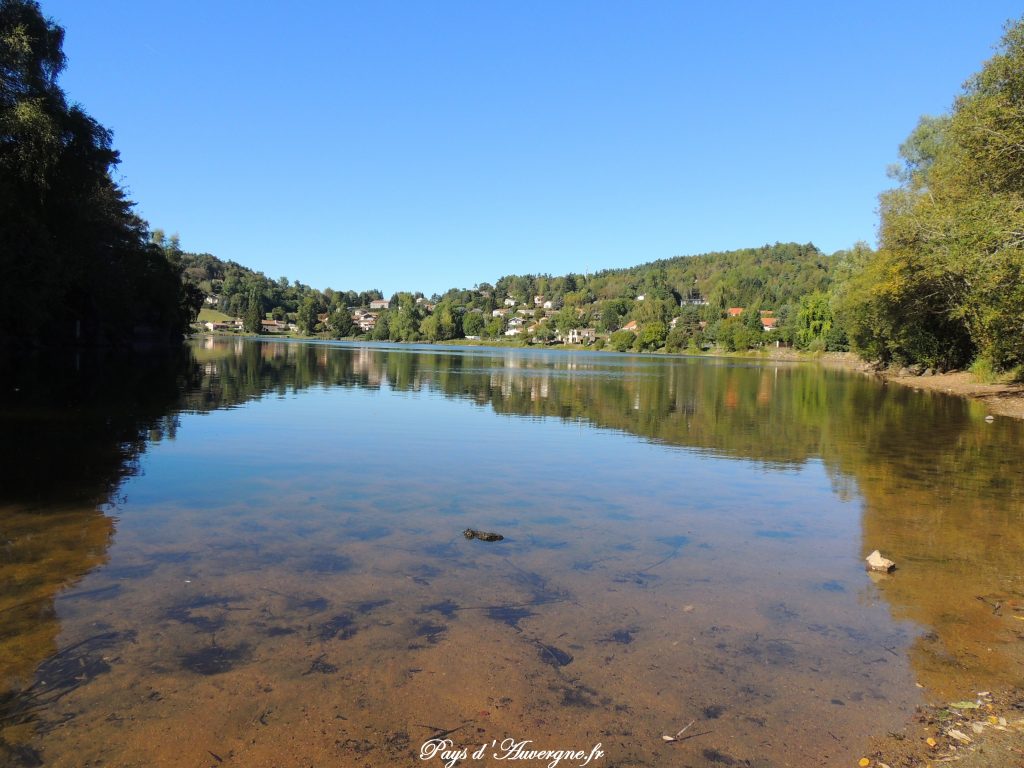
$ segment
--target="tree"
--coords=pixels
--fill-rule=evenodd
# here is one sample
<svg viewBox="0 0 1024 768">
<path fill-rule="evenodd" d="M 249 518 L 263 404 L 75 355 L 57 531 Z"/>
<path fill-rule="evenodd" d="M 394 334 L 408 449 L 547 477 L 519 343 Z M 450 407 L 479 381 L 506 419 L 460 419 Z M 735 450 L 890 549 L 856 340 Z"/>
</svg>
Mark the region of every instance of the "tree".
<svg viewBox="0 0 1024 768">
<path fill-rule="evenodd" d="M 403 292 L 395 295 L 392 300 L 392 305 L 397 304 L 397 308 L 392 310 L 390 321 L 390 339 L 396 341 L 403 341 L 410 342 L 418 340 L 420 336 L 419 331 L 420 322 L 422 315 L 420 308 L 412 294 Z"/>
<path fill-rule="evenodd" d="M 571 330 L 583 327 L 582 322 L 575 307 L 570 305 L 566 305 L 556 313 L 554 320 L 555 326 L 558 332 L 564 337 Z"/>
<path fill-rule="evenodd" d="M 638 349 L 643 350 L 649 349 L 654 350 L 658 348 L 664 344 L 667 334 L 667 329 L 665 324 L 659 321 L 655 321 L 642 326 L 636 340 Z"/>
<path fill-rule="evenodd" d="M 243 319 L 243 326 L 245 331 L 252 333 L 260 333 L 262 330 L 262 323 L 264 316 L 261 303 L 255 289 L 249 293 L 248 300 Z"/>
<path fill-rule="evenodd" d="M 44 18 L 35 0 L 0 0 L 0 335 L 16 344 L 48 343 L 129 343 L 134 335 L 153 342 L 180 339 L 198 308 L 196 292 L 183 286 L 180 268 L 169 261 L 162 245 L 150 241 L 147 225 L 132 212 L 132 204 L 110 175 L 119 160 L 110 133 L 79 106 L 70 104 L 56 81 L 65 65 L 63 28 Z"/>
<path fill-rule="evenodd" d="M 390 327 L 390 322 L 392 314 L 390 310 L 380 312 L 375 323 L 371 336 L 372 340 L 383 341 L 388 340 L 391 334 Z"/>
<path fill-rule="evenodd" d="M 468 312 L 463 319 L 463 328 L 466 336 L 481 336 L 484 330 L 485 321 L 481 313 L 475 312 Z"/>
<path fill-rule="evenodd" d="M 329 317 L 329 328 L 334 338 L 342 338 L 355 335 L 356 328 L 352 316 L 347 307 L 342 306 L 336 309 Z"/>
<path fill-rule="evenodd" d="M 665 341 L 665 350 L 668 352 L 678 352 L 690 345 L 692 341 L 692 337 L 688 332 L 688 328 L 680 324 L 668 331 Z"/>
<path fill-rule="evenodd" d="M 612 348 L 619 352 L 623 352 L 631 348 L 636 340 L 636 335 L 632 331 L 624 330 L 620 330 L 611 334 L 609 341 Z"/>
<path fill-rule="evenodd" d="M 1024 122 L 1020 106 L 1024 101 L 1024 22 L 1008 24 L 999 52 L 968 82 L 949 116 L 940 118 L 924 117 L 900 150 L 904 167 L 893 174 L 902 185 L 881 195 L 880 249 L 869 257 L 860 270 L 848 276 L 838 288 L 835 307 L 855 349 L 865 356 L 888 362 L 919 362 L 934 367 L 963 366 L 973 357 L 982 358 L 995 369 L 1007 369 L 1024 363 L 1024 156 Z"/>
<path fill-rule="evenodd" d="M 298 309 L 296 317 L 296 325 L 301 332 L 306 335 L 314 335 L 318 320 L 318 316 L 320 308 L 316 299 L 312 296 L 308 296 L 302 300 Z"/>
<path fill-rule="evenodd" d="M 832 329 L 833 317 L 829 302 L 829 298 L 824 292 L 814 292 L 801 298 L 798 307 L 796 317 L 796 340 L 797 346 L 803 349 L 807 349 L 817 340 L 821 339 Z M 822 348 L 825 343 L 822 339 Z"/>
<path fill-rule="evenodd" d="M 503 317 L 499 316 L 497 317 L 493 317 L 486 323 L 483 335 L 489 338 L 496 338 L 502 335 L 505 329 L 505 321 Z"/>
<path fill-rule="evenodd" d="M 441 334 L 438 319 L 436 315 L 431 314 L 424 318 L 420 324 L 419 332 L 422 337 L 428 341 L 435 342 L 441 340 Z"/>
<path fill-rule="evenodd" d="M 550 323 L 541 323 L 536 330 L 534 334 L 534 340 L 540 343 L 547 344 L 555 340 L 555 333 Z"/>
<path fill-rule="evenodd" d="M 462 336 L 461 320 L 451 302 L 447 300 L 442 300 L 436 304 L 432 313 L 428 319 L 433 318 L 436 323 L 436 340 L 451 340 Z"/>
</svg>

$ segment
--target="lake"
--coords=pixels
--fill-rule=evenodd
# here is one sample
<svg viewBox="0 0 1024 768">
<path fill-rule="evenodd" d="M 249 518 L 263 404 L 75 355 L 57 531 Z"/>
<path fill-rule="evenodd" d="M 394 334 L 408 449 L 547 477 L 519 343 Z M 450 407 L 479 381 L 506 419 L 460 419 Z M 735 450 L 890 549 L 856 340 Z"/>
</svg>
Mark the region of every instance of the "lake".
<svg viewBox="0 0 1024 768">
<path fill-rule="evenodd" d="M 442 754 L 420 759 L 421 744 L 435 737 L 490 754 L 508 737 L 544 750 L 601 751 L 596 766 L 723 765 L 853 765 L 870 736 L 901 729 L 916 705 L 1022 685 L 1020 614 L 991 607 L 1024 605 L 1024 429 L 965 400 L 891 387 L 860 374 L 807 364 L 577 352 L 262 341 L 222 337 L 194 339 L 182 356 L 153 360 L 42 357 L 10 366 L 0 404 L 4 480 L 0 491 L 0 763 L 15 766 L 345 766 L 444 765 Z M 876 547 L 899 564 L 892 576 L 867 575 L 862 559 Z M 501 542 L 465 538 L 465 528 L 499 532 Z M 551 763 L 519 755 L 523 767 Z M 461 765 L 496 764 L 468 756 Z"/>
</svg>

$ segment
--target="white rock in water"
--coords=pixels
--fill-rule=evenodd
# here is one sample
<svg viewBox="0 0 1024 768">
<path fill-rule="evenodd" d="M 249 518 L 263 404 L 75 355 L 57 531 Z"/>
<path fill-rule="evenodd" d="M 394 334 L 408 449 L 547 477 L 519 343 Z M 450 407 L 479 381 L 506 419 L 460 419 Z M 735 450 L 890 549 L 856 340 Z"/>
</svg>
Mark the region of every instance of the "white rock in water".
<svg viewBox="0 0 1024 768">
<path fill-rule="evenodd" d="M 879 550 L 874 550 L 866 559 L 866 564 L 867 570 L 887 573 L 895 570 L 896 566 L 894 562 L 882 556 Z"/>
</svg>

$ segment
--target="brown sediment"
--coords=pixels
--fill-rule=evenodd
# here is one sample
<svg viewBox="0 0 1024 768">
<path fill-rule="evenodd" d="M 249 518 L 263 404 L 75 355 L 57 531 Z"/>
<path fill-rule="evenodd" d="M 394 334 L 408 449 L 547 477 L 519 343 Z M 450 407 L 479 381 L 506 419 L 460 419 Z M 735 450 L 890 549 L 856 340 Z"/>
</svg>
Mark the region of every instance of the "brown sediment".
<svg viewBox="0 0 1024 768">
<path fill-rule="evenodd" d="M 962 371 L 951 373 L 937 374 L 930 376 L 900 375 L 883 372 L 878 374 L 884 381 L 921 390 L 938 392 L 965 397 L 982 402 L 992 415 L 1024 419 L 1024 383 L 1010 382 L 988 384 L 980 382 L 972 373 Z"/>
<path fill-rule="evenodd" d="M 266 500 L 207 492 L 198 508 L 166 501 L 123 503 L 123 524 L 108 564 L 102 519 L 54 550 L 83 550 L 67 562 L 42 559 L 10 596 L 7 616 L 23 610 L 22 590 L 42 590 L 41 616 L 0 626 L 0 648 L 21 652 L 10 708 L 0 695 L 0 764 L 107 765 L 430 765 L 416 756 L 420 743 L 441 733 L 468 747 L 511 735 L 544 748 L 605 746 L 603 765 L 855 765 L 869 736 L 902 728 L 903 745 L 928 733 L 945 750 L 934 722 L 904 724 L 910 712 L 938 720 L 938 707 L 992 689 L 992 716 L 1014 724 L 1012 691 L 1020 676 L 1020 555 L 1024 551 L 1017 423 L 980 424 L 981 406 L 882 388 L 869 379 L 793 365 L 695 366 L 677 359 L 667 375 L 597 382 L 596 377 L 511 378 L 500 388 L 490 374 L 446 380 L 445 397 L 466 394 L 502 413 L 580 420 L 714 456 L 736 458 L 727 476 L 685 477 L 659 491 L 641 462 L 605 463 L 595 440 L 584 485 L 570 479 L 524 484 L 516 472 L 498 472 L 480 487 L 464 472 L 440 475 L 405 466 L 402 484 L 346 473 L 343 455 L 319 472 L 264 480 Z M 500 546 L 458 540 L 469 511 L 498 498 L 504 511 L 488 522 L 510 535 Z M 898 561 L 901 570 L 881 584 L 864 575 L 860 558 L 877 546 Z M 436 383 L 428 371 L 401 373 L 394 357 L 369 370 L 368 380 Z M 46 571 L 79 563 L 107 564 L 70 592 L 83 570 L 56 578 Z M 41 521 L 16 538 L 27 546 L 49 541 Z M 875 759 L 898 768 L 895 748 L 883 739 Z M 22 573 L 21 557 L 0 565 L 0 576 Z M 440 514 L 423 500 L 456 499 Z M 223 483 L 246 481 L 225 465 Z M 790 483 L 795 473 L 807 473 L 811 483 Z M 50 699 L 36 695 L 57 681 Z"/>
<path fill-rule="evenodd" d="M 884 765 L 890 768 L 916 768 L 941 764 L 951 764 L 964 768 L 1020 768 L 1024 763 L 1024 692 L 1012 691 L 974 693 L 964 701 L 950 702 L 919 708 L 915 715 L 905 726 L 893 729 L 866 744 L 865 756 L 873 767 Z"/>
</svg>

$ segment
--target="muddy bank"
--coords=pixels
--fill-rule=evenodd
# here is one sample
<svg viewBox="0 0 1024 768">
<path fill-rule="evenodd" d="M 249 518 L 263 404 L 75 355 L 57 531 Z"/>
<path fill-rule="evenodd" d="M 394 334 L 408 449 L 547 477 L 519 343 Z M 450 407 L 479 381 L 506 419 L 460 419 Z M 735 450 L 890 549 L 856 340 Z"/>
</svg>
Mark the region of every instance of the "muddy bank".
<svg viewBox="0 0 1024 768">
<path fill-rule="evenodd" d="M 861 765 L 895 768 L 916 768 L 941 764 L 952 764 L 965 768 L 1018 768 L 1024 764 L 1024 692 L 1018 691 L 996 693 L 980 692 L 966 700 L 919 708 L 915 717 L 903 728 L 890 731 L 870 744 Z"/>
<path fill-rule="evenodd" d="M 1001 383 L 989 384 L 981 383 L 970 372 L 956 372 L 927 376 L 901 375 L 885 372 L 878 374 L 884 381 L 921 390 L 936 391 L 970 398 L 983 402 L 990 413 L 999 416 L 1024 419 L 1024 383 Z"/>
</svg>

